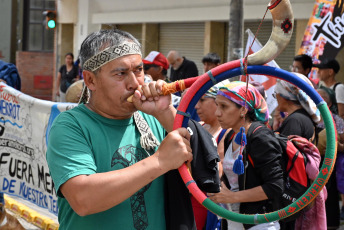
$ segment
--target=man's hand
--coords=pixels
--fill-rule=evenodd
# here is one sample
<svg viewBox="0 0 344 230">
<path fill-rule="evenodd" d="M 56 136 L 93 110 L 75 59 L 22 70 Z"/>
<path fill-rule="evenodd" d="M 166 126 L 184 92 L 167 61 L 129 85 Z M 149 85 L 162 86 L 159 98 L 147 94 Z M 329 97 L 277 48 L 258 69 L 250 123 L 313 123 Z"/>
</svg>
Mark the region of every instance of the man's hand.
<svg viewBox="0 0 344 230">
<path fill-rule="evenodd" d="M 167 110 L 172 106 L 171 101 L 171 95 L 169 95 L 165 96 L 161 95 L 162 90 L 162 86 L 167 82 L 160 80 L 156 81 L 154 81 L 147 84 L 145 84 L 139 87 L 135 92 L 132 101 L 137 109 L 148 114 L 152 115 L 156 117 L 160 114 Z"/>
<path fill-rule="evenodd" d="M 223 181 L 222 183 L 221 181 L 221 185 L 220 192 L 218 193 L 207 193 L 209 199 L 216 203 L 235 203 L 234 196 L 235 196 L 235 192 L 233 192 L 227 188 Z"/>
<path fill-rule="evenodd" d="M 153 156 L 157 157 L 159 162 L 160 168 L 161 168 L 167 171 L 178 168 L 184 163 L 192 160 L 192 150 L 190 146 L 190 135 L 186 128 L 180 128 L 173 131 L 168 134 L 162 142 L 156 153 Z"/>
</svg>

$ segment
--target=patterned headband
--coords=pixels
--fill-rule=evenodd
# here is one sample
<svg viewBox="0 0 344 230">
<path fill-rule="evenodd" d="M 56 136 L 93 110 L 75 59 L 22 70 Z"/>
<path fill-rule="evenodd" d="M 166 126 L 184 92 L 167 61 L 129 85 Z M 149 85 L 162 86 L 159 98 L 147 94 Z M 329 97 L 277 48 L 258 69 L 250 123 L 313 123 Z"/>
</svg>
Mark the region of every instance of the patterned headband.
<svg viewBox="0 0 344 230">
<path fill-rule="evenodd" d="M 124 41 L 119 45 L 113 46 L 105 49 L 99 53 L 95 55 L 89 59 L 84 63 L 83 68 L 84 70 L 93 71 L 97 70 L 99 68 L 109 62 L 122 56 L 133 54 L 138 54 L 142 56 L 140 48 L 140 46 L 133 42 L 128 41 Z"/>
</svg>

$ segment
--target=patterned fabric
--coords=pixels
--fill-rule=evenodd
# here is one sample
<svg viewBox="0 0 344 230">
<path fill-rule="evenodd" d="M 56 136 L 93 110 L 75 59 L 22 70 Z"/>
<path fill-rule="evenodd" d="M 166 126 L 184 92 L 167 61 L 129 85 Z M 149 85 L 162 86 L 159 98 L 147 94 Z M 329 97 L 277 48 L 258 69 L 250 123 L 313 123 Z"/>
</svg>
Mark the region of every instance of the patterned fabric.
<svg viewBox="0 0 344 230">
<path fill-rule="evenodd" d="M 134 115 L 134 120 L 137 127 L 141 135 L 140 139 L 140 143 L 142 147 L 143 148 L 147 151 L 153 150 L 160 145 L 160 143 L 156 138 L 152 132 L 149 126 L 145 120 L 139 113 L 140 112 L 135 112 Z"/>
<path fill-rule="evenodd" d="M 318 175 L 319 171 L 319 167 L 321 159 L 319 151 L 315 145 L 307 140 L 307 139 L 297 136 L 293 135 L 291 135 L 288 137 L 299 150 L 307 156 L 307 160 L 308 160 L 306 167 L 306 172 L 309 179 L 314 180 Z"/>
<path fill-rule="evenodd" d="M 225 84 L 229 84 L 230 83 L 229 80 L 225 80 L 225 81 L 220 82 L 215 85 L 208 90 L 204 95 L 205 97 L 210 98 L 214 98 L 215 100 L 218 91 L 221 86 L 222 88 Z"/>
<path fill-rule="evenodd" d="M 344 133 L 344 121 L 339 115 L 335 114 L 332 113 L 332 116 L 334 120 L 335 125 L 337 130 L 337 134 L 339 134 L 339 135 Z M 321 129 L 325 129 L 325 125 L 323 121 L 322 121 L 318 123 L 317 126 L 318 127 Z"/>
<path fill-rule="evenodd" d="M 269 114 L 266 102 L 256 88 L 250 84 L 248 84 L 248 90 L 246 95 L 246 82 L 236 81 L 228 84 L 223 87 L 220 87 L 217 95 L 221 95 L 238 104 L 242 106 L 246 106 L 249 111 L 254 111 L 257 120 L 259 121 L 268 122 Z M 245 102 L 245 97 L 246 99 L 246 105 Z"/>
<path fill-rule="evenodd" d="M 215 100 L 217 93 L 218 89 L 219 91 L 219 86 L 218 88 L 216 85 L 212 87 L 204 94 L 205 97 L 210 98 L 214 98 Z"/>
<path fill-rule="evenodd" d="M 279 94 L 284 98 L 291 101 L 298 101 L 301 105 L 307 112 L 312 118 L 315 123 L 318 123 L 320 120 L 320 112 L 311 98 L 303 91 L 296 86 L 286 81 L 278 79 L 275 88 L 275 93 Z M 309 85 L 313 88 L 313 86 L 311 82 L 307 77 L 303 75 L 298 73 L 293 73 L 296 75 L 306 82 Z"/>
<path fill-rule="evenodd" d="M 122 56 L 133 54 L 138 54 L 142 56 L 140 48 L 136 43 L 127 41 L 125 41 L 119 45 L 107 48 L 102 51 L 86 61 L 83 66 L 84 71 L 85 70 L 92 71 L 98 70 L 97 69 L 109 62 Z"/>
<path fill-rule="evenodd" d="M 86 84 L 84 84 L 80 99 L 79 100 L 78 104 L 84 104 L 88 103 L 89 99 L 89 95 L 90 95 L 88 87 L 87 88 Z"/>
<path fill-rule="evenodd" d="M 326 229 L 326 216 L 325 201 L 327 197 L 327 191 L 325 185 L 316 198 L 315 198 L 313 206 L 306 207 L 305 211 L 303 212 L 301 216 L 297 218 L 295 225 L 295 230 L 309 229 L 310 230 L 319 230 Z M 320 154 L 317 148 L 311 143 L 305 139 L 297 136 L 290 136 L 292 141 L 298 148 L 302 152 L 306 154 L 308 161 L 306 167 L 306 172 L 309 179 L 314 180 L 318 176 L 319 172 L 319 167 L 321 159 Z"/>
</svg>

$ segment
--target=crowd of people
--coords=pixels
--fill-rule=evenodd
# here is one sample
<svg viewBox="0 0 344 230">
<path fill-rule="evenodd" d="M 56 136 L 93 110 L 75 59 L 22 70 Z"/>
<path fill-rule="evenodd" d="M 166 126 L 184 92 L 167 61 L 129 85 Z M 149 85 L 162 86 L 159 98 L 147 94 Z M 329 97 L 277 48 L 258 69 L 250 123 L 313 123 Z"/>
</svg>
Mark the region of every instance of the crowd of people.
<svg viewBox="0 0 344 230">
<path fill-rule="evenodd" d="M 282 157 L 282 148 L 275 136 L 274 131 L 286 136 L 295 135 L 303 137 L 318 146 L 323 157 L 326 136 L 321 116 L 315 104 L 302 90 L 284 80 L 278 80 L 273 94 L 278 104 L 275 111 L 269 111 L 266 101 L 267 97 L 263 85 L 256 82 L 249 84 L 237 81 L 220 82 L 212 87 L 200 98 L 195 107 L 195 116 L 190 114 L 190 120 L 197 120 L 196 124 L 173 130 L 173 122 L 178 110 L 181 95 L 161 95 L 163 85 L 172 81 L 185 79 L 199 75 L 196 63 L 181 55 L 181 51 L 171 50 L 165 57 L 160 51 L 151 51 L 146 57 L 142 56 L 140 43 L 129 33 L 115 29 L 94 32 L 87 36 L 81 46 L 79 56 L 85 88 L 79 106 L 58 115 L 50 131 L 47 154 L 47 160 L 58 197 L 60 229 L 98 229 L 100 224 L 105 229 L 252 229 L 298 229 L 305 216 L 287 222 L 279 221 L 253 225 L 224 220 L 208 211 L 191 196 L 184 186 L 173 186 L 177 183 L 183 183 L 178 174 L 170 175 L 185 162 L 195 179 L 195 182 L 212 201 L 234 212 L 245 214 L 263 214 L 281 209 L 278 199 L 284 191 Z M 337 165 L 326 187 L 328 194 L 326 202 L 322 204 L 326 210 L 326 221 L 312 229 L 337 229 L 344 218 L 344 210 L 340 211 L 340 194 L 344 194 L 344 85 L 336 81 L 335 76 L 341 68 L 336 60 L 327 60 L 315 65 L 308 55 L 298 55 L 294 59 L 290 70 L 311 87 L 315 88 L 324 99 L 332 112 L 338 133 L 338 149 Z M 56 91 L 61 98 L 70 84 L 80 78 L 79 68 L 73 68 L 73 55 L 66 54 L 66 65 L 61 67 Z M 221 58 L 215 53 L 208 53 L 201 59 L 205 73 L 221 64 Z M 313 67 L 318 68 L 318 82 L 307 77 Z M 244 163 L 244 173 L 238 172 L 235 165 L 242 159 Z M 200 155 L 195 149 L 208 157 L 207 163 L 199 161 Z M 245 133 L 247 138 L 245 146 L 237 142 Z M 203 173 L 197 167 L 206 168 Z M 183 199 L 177 196 L 182 193 Z M 183 209 L 178 203 L 183 203 Z"/>
</svg>

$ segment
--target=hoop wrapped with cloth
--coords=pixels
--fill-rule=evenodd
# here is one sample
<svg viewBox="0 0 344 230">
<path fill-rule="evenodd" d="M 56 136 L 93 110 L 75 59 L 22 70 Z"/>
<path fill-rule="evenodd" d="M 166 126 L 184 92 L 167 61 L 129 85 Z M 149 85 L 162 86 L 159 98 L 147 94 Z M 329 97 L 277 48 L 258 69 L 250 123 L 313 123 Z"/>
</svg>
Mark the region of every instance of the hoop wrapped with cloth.
<svg viewBox="0 0 344 230">
<path fill-rule="evenodd" d="M 270 2 L 268 8 L 273 16 L 273 30 L 268 42 L 260 51 L 240 60 L 232 61 L 221 65 L 194 79 L 186 79 L 191 86 L 184 96 L 178 108 L 178 111 L 174 123 L 174 129 L 181 127 L 187 127 L 189 117 L 185 115 L 192 113 L 197 102 L 206 92 L 210 88 L 217 83 L 229 78 L 241 75 L 251 74 L 266 75 L 279 78 L 297 86 L 302 90 L 312 99 L 322 115 L 326 128 L 327 142 L 325 158 L 319 174 L 310 187 L 300 198 L 290 205 L 274 212 L 262 214 L 251 215 L 247 215 L 230 212 L 214 203 L 203 194 L 199 189 L 189 173 L 185 164 L 180 167 L 179 171 L 186 186 L 198 202 L 214 213 L 222 217 L 230 220 L 247 224 L 256 224 L 270 222 L 285 218 L 294 214 L 310 204 L 319 193 L 326 183 L 332 171 L 336 157 L 336 135 L 331 114 L 328 109 L 326 104 L 315 90 L 294 74 L 281 69 L 264 66 L 261 66 L 277 57 L 283 50 L 288 43 L 292 34 L 293 26 L 293 17 L 289 0 L 276 0 Z M 168 83 L 165 88 L 172 88 Z"/>
</svg>

